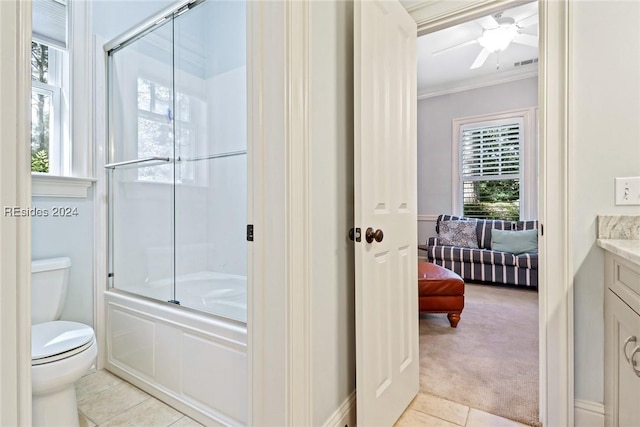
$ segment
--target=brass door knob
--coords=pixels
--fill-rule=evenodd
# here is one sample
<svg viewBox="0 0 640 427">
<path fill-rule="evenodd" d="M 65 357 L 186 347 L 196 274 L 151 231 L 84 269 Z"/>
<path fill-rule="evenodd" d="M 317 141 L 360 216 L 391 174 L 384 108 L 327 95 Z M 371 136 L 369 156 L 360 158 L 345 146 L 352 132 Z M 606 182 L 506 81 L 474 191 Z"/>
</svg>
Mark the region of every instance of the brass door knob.
<svg viewBox="0 0 640 427">
<path fill-rule="evenodd" d="M 368 227 L 366 231 L 365 236 L 367 243 L 371 243 L 375 240 L 376 242 L 380 242 L 382 241 L 384 236 L 383 231 L 379 229 L 375 230 L 371 227 Z"/>
</svg>

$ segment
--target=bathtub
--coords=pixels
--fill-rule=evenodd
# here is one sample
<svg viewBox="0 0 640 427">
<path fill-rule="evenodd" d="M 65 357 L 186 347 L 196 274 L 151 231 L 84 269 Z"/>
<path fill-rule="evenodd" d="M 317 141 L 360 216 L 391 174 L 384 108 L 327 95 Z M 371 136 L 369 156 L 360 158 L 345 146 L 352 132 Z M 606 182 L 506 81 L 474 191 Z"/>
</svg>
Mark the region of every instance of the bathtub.
<svg viewBox="0 0 640 427">
<path fill-rule="evenodd" d="M 176 291 L 175 298 L 182 306 L 246 323 L 247 297 L 247 285 L 246 276 L 234 275 L 216 272 L 205 271 L 178 276 L 175 281 L 175 287 Z M 163 279 L 136 286 L 129 286 L 126 290 L 132 293 L 163 301 L 167 301 L 172 294 L 173 279 Z"/>
<path fill-rule="evenodd" d="M 246 281 L 244 277 L 211 272 L 202 272 L 180 277 L 176 282 L 176 297 L 180 302 L 180 306 L 150 299 L 166 293 L 170 283 L 155 282 L 142 285 L 137 289 L 143 297 L 134 294 L 135 289 L 129 288 L 127 292 L 112 289 L 105 291 L 106 317 L 106 369 L 121 377 L 205 425 L 247 425 L 247 331 L 244 322 L 246 318 Z"/>
</svg>

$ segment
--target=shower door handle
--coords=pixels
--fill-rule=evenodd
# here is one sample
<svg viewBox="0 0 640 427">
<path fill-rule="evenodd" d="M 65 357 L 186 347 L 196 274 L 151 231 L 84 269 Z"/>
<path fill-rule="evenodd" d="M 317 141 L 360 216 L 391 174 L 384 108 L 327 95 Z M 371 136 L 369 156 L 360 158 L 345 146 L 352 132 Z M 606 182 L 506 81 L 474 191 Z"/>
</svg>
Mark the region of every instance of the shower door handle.
<svg viewBox="0 0 640 427">
<path fill-rule="evenodd" d="M 116 167 L 127 166 L 136 164 L 140 163 L 153 162 L 170 162 L 172 158 L 168 157 L 159 157 L 155 156 L 153 157 L 149 157 L 130 160 L 119 162 L 107 164 L 103 167 L 110 169 L 115 169 Z"/>
</svg>

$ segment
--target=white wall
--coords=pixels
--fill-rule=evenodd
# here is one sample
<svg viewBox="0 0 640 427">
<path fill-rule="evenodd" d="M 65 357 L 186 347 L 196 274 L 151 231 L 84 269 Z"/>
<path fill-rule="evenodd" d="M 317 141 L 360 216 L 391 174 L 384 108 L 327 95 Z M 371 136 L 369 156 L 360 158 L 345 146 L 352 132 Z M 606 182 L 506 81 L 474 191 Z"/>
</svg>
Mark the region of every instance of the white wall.
<svg viewBox="0 0 640 427">
<path fill-rule="evenodd" d="M 337 408 L 349 397 L 355 388 L 355 345 L 354 256 L 353 243 L 347 237 L 347 232 L 353 225 L 353 30 L 353 6 L 348 2 L 311 2 L 311 100 L 311 189 L 311 226 L 313 238 L 312 277 L 312 371 L 313 425 L 323 425 Z"/>
<path fill-rule="evenodd" d="M 452 212 L 452 157 L 452 119 L 494 113 L 538 106 L 537 83 L 537 76 L 516 81 L 419 100 L 417 113 L 418 121 L 418 215 L 435 215 Z M 425 244 L 428 236 L 435 236 L 435 221 L 420 221 L 418 227 L 418 243 Z"/>
<path fill-rule="evenodd" d="M 93 191 L 90 187 L 86 198 L 33 197 L 32 207 L 49 211 L 49 217 L 32 217 L 32 259 L 39 259 L 59 257 L 70 257 L 71 261 L 67 297 L 61 319 L 80 322 L 93 326 L 94 292 L 93 258 L 94 252 L 94 216 Z M 53 217 L 53 207 L 68 207 L 77 210 L 78 215 L 69 217 Z"/>
<path fill-rule="evenodd" d="M 603 373 L 604 331 L 603 310 L 604 286 L 604 252 L 595 246 L 597 214 L 640 214 L 639 206 L 622 207 L 614 205 L 614 177 L 619 176 L 640 176 L 640 55 L 640 2 L 578 1 L 572 3 L 570 11 L 572 48 L 570 54 L 571 83 L 570 88 L 570 135 L 571 151 L 569 157 L 571 208 L 570 216 L 574 275 L 575 395 L 577 399 L 599 402 L 603 402 Z"/>
</svg>

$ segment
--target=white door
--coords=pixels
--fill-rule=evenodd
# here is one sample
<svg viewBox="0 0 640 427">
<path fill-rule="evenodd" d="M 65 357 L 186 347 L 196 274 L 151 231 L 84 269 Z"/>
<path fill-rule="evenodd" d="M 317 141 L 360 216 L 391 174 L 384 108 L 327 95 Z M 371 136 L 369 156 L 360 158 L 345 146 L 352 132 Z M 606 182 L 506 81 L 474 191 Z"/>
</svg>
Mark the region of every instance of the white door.
<svg viewBox="0 0 640 427">
<path fill-rule="evenodd" d="M 357 424 L 361 426 L 390 426 L 396 421 L 419 390 L 417 270 L 416 84 L 416 24 L 398 1 L 362 0 L 355 3 L 354 53 L 355 155 L 355 226 L 361 230 L 360 242 L 355 242 L 356 276 L 356 304 Z"/>
</svg>

